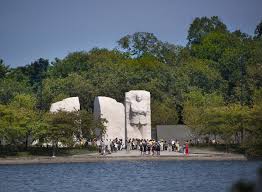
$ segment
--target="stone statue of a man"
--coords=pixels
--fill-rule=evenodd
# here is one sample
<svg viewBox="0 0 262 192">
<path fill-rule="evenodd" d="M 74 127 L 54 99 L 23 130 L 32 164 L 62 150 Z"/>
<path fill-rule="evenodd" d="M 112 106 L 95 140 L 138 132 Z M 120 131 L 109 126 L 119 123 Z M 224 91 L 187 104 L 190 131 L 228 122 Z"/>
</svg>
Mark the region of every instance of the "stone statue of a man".
<svg viewBox="0 0 262 192">
<path fill-rule="evenodd" d="M 127 138 L 151 139 L 151 120 L 150 99 L 150 93 L 146 91 L 142 90 L 134 90 L 126 93 L 125 101 L 126 117 L 126 124 Z"/>
<path fill-rule="evenodd" d="M 139 127 L 139 126 L 146 125 L 147 123 L 146 115 L 147 115 L 148 108 L 146 100 L 143 100 L 141 96 L 140 95 L 136 95 L 136 99 L 132 101 L 131 102 L 130 107 L 131 117 L 130 121 L 131 125 L 135 125 Z"/>
</svg>

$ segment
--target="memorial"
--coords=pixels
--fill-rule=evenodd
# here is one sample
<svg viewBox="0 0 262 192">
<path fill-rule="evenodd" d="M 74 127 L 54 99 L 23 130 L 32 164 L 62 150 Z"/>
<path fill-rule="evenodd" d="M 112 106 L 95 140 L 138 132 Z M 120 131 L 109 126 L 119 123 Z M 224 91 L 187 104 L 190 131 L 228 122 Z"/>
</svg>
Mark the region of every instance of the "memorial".
<svg viewBox="0 0 262 192">
<path fill-rule="evenodd" d="M 148 91 L 140 90 L 133 90 L 125 93 L 125 105 L 116 101 L 117 100 L 107 97 L 99 96 L 95 98 L 94 105 L 94 115 L 96 118 L 100 117 L 105 119 L 108 121 L 105 123 L 106 127 L 106 131 L 102 138 L 105 139 L 110 139 L 112 140 L 116 138 L 125 140 L 134 138 L 137 139 L 151 139 L 151 119 L 150 98 L 150 94 Z M 96 135 L 101 138 L 101 134 L 98 129 Z"/>
<path fill-rule="evenodd" d="M 106 132 L 103 137 L 103 139 L 110 139 L 112 140 L 116 138 L 121 139 L 125 139 L 125 121 L 124 106 L 123 104 L 118 102 L 114 99 L 107 97 L 99 96 L 95 98 L 94 105 L 94 114 L 95 118 L 103 118 L 107 120 L 106 124 L 105 122 L 106 128 Z M 101 134 L 98 129 L 95 135 L 99 135 Z"/>
<path fill-rule="evenodd" d="M 125 106 L 126 128 L 126 132 L 127 138 L 149 139 L 151 139 L 151 119 L 150 98 L 150 94 L 148 91 L 140 90 L 134 90 L 127 92 L 125 95 Z"/>
<path fill-rule="evenodd" d="M 53 103 L 52 104 L 50 108 L 50 112 L 55 113 L 53 112 L 64 111 L 68 112 L 79 111 L 80 109 L 80 105 L 79 98 L 77 97 L 70 97 L 65 99 L 64 99 L 61 101 L 60 101 Z"/>
</svg>

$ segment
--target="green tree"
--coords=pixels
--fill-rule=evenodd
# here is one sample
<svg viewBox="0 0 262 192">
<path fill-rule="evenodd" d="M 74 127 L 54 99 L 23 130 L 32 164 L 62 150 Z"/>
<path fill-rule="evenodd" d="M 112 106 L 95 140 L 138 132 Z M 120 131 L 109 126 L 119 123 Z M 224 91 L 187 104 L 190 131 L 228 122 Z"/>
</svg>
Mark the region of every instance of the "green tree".
<svg viewBox="0 0 262 192">
<path fill-rule="evenodd" d="M 211 132 L 208 126 L 208 124 L 207 117 L 208 119 L 207 113 L 208 109 L 220 106 L 223 104 L 223 99 L 220 95 L 216 93 L 204 94 L 199 90 L 195 90 L 193 91 L 192 91 L 186 95 L 186 101 L 184 102 L 183 115 L 184 123 L 190 127 L 195 135 L 198 136 L 208 134 Z"/>
<path fill-rule="evenodd" d="M 188 37 L 187 35 L 188 43 L 189 45 L 194 44 L 200 43 L 201 39 L 206 35 L 211 32 L 215 31 L 226 32 L 227 30 L 227 28 L 225 24 L 216 16 L 212 16 L 211 18 L 205 17 L 198 18 L 200 17 L 195 18 L 191 25 L 190 26 L 188 32 Z"/>
<path fill-rule="evenodd" d="M 156 125 L 170 125 L 177 124 L 179 119 L 178 120 L 178 115 L 176 109 L 176 105 L 172 99 L 170 98 L 168 98 L 163 101 L 158 101 L 152 102 L 151 108 L 152 114 L 152 125 L 155 129 Z"/>
<path fill-rule="evenodd" d="M 78 126 L 76 126 L 77 114 L 78 116 L 77 112 L 68 112 L 60 111 L 56 113 L 46 113 L 44 117 L 43 115 L 44 121 L 41 127 L 40 134 L 38 134 L 39 140 L 42 140 L 47 143 L 51 143 L 53 148 L 53 156 L 55 156 L 56 149 L 58 145 L 59 141 L 60 142 L 65 146 L 72 146 L 73 144 L 73 135 L 75 134 L 77 135 L 79 131 Z"/>
<path fill-rule="evenodd" d="M 15 81 L 14 79 L 8 78 L 2 78 L 4 79 L 0 79 L 0 104 L 6 104 L 10 103 L 13 98 L 18 94 L 27 93 L 32 93 L 32 90 L 29 84 L 25 81 Z"/>
<path fill-rule="evenodd" d="M 245 140 L 244 145 L 243 145 L 246 150 L 246 153 L 251 156 L 256 157 L 261 157 L 262 155 L 262 108 L 262 89 L 260 88 L 255 91 L 254 102 L 254 104 L 250 111 L 249 125 L 246 129 L 247 134 L 247 138 Z"/>
<path fill-rule="evenodd" d="M 9 67 L 5 65 L 3 60 L 1 58 L 0 61 L 0 79 L 1 79 L 5 77 L 7 72 L 8 72 L 8 69 Z"/>
<path fill-rule="evenodd" d="M 259 24 L 256 26 L 255 33 L 255 37 L 260 38 L 262 35 L 262 19 Z"/>
<path fill-rule="evenodd" d="M 127 35 L 123 37 L 118 41 L 117 42 L 121 49 L 123 49 L 128 54 L 132 56 L 133 57 L 138 58 L 144 55 L 150 55 L 155 57 L 160 61 L 167 64 L 171 65 L 175 65 L 176 64 L 178 55 L 182 48 L 181 46 L 177 46 L 169 43 L 167 42 L 163 42 L 157 39 L 157 38 L 153 33 L 141 32 L 137 32 L 131 35 Z"/>
</svg>

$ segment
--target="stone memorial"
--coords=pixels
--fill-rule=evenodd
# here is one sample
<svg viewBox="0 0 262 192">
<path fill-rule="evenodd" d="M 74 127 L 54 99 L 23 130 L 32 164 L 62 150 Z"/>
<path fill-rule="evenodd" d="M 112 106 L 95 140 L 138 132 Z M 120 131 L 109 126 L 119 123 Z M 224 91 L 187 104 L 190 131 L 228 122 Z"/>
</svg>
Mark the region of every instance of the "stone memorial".
<svg viewBox="0 0 262 192">
<path fill-rule="evenodd" d="M 55 113 L 53 112 L 64 111 L 68 112 L 79 111 L 80 109 L 80 105 L 79 98 L 77 97 L 71 97 L 67 98 L 52 104 L 50 108 L 50 112 Z"/>
<path fill-rule="evenodd" d="M 150 92 L 142 90 L 133 90 L 125 93 L 125 107 L 126 129 L 126 137 L 129 138 L 147 139 L 151 139 L 151 119 L 150 98 Z"/>
<path fill-rule="evenodd" d="M 104 118 L 108 121 L 105 123 L 106 127 L 106 132 L 103 137 L 103 139 L 110 139 L 112 140 L 116 138 L 125 140 L 125 111 L 124 106 L 123 104 L 118 102 L 114 99 L 107 97 L 99 96 L 95 98 L 94 105 L 94 114 L 97 119 L 99 117 Z M 100 135 L 99 131 L 95 134 Z"/>
<path fill-rule="evenodd" d="M 94 105 L 94 114 L 96 118 L 100 117 L 105 119 L 108 121 L 105 123 L 106 127 L 106 132 L 103 137 L 103 139 L 110 139 L 112 140 L 116 138 L 125 140 L 134 138 L 143 139 L 151 139 L 151 119 L 150 98 L 150 94 L 148 91 L 140 90 L 135 90 L 126 92 L 125 97 L 125 106 L 121 103 L 118 102 L 114 99 L 108 97 L 104 97 L 100 96 L 95 98 Z M 100 133 L 101 132 L 97 131 L 96 135 L 100 137 Z"/>
</svg>

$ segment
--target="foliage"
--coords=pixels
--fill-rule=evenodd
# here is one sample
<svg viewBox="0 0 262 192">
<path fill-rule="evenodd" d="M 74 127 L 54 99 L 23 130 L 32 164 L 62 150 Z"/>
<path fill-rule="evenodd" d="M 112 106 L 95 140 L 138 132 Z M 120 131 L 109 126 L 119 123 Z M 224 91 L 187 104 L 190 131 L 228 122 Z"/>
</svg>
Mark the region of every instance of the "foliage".
<svg viewBox="0 0 262 192">
<path fill-rule="evenodd" d="M 200 42 L 202 38 L 203 37 L 209 33 L 214 31 L 225 32 L 227 31 L 227 28 L 225 24 L 216 16 L 212 16 L 211 18 L 205 17 L 198 18 L 200 17 L 195 18 L 191 25 L 190 26 L 188 32 L 188 37 L 187 35 L 188 43 L 189 45 L 194 44 L 196 44 Z"/>
<path fill-rule="evenodd" d="M 5 76 L 8 71 L 8 66 L 5 65 L 3 60 L 1 58 L 0 61 L 0 79 L 5 77 Z"/>
<path fill-rule="evenodd" d="M 262 19 L 259 24 L 257 26 L 255 30 L 255 33 L 256 37 L 260 38 L 262 35 Z"/>
</svg>

